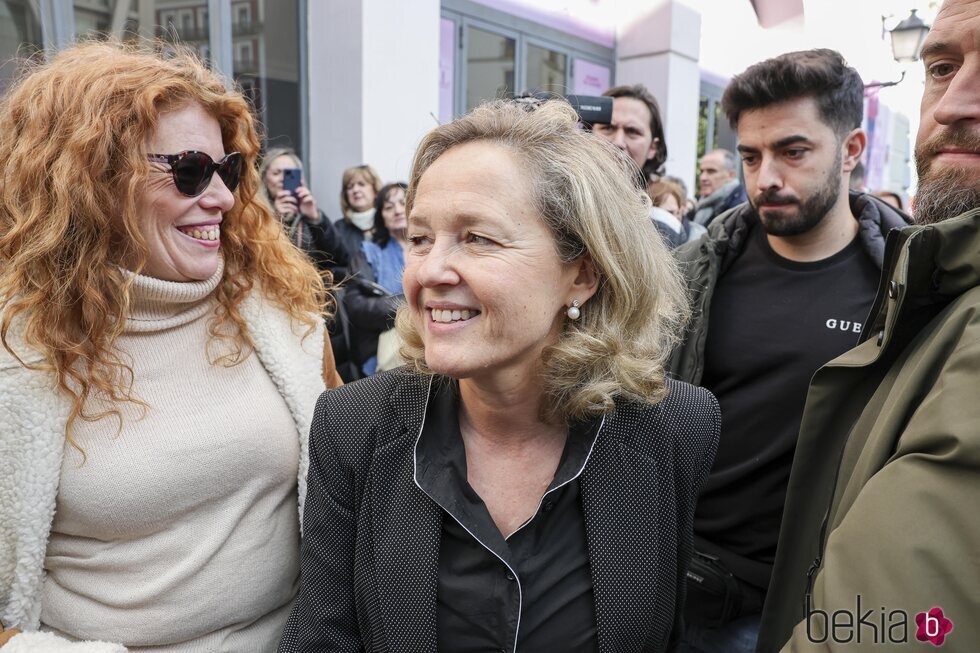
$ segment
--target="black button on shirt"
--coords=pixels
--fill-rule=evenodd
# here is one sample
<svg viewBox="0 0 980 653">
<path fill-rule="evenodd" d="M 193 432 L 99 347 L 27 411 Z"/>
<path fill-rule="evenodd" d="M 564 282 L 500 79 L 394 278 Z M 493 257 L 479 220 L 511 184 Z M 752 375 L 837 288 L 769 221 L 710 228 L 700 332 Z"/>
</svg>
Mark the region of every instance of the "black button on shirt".
<svg viewBox="0 0 980 653">
<path fill-rule="evenodd" d="M 599 422 L 572 425 L 556 474 L 534 516 L 505 540 L 496 526 L 485 505 L 467 481 L 465 451 L 458 425 L 457 389 L 435 383 L 416 451 L 417 483 L 444 511 L 439 564 L 437 606 L 438 650 L 455 653 L 516 650 L 525 653 L 551 651 L 593 653 L 598 650 L 594 599 L 578 480 L 599 431 Z"/>
</svg>

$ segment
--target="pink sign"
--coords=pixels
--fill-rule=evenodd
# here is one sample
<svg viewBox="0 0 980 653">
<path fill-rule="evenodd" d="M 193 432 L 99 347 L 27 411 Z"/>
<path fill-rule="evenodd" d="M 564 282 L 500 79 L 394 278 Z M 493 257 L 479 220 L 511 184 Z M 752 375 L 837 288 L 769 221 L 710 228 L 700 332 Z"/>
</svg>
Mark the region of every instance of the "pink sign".
<svg viewBox="0 0 980 653">
<path fill-rule="evenodd" d="M 573 85 L 573 93 L 580 95 L 598 96 L 610 87 L 611 72 L 609 68 L 583 59 L 575 59 L 573 65 L 574 74 Z"/>
</svg>

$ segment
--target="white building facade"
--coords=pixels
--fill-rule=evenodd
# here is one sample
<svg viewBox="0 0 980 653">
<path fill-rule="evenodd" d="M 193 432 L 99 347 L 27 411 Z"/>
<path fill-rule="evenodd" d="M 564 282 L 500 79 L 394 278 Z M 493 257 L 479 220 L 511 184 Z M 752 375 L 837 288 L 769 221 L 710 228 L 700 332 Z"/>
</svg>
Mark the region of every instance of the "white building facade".
<svg viewBox="0 0 980 653">
<path fill-rule="evenodd" d="M 154 37 L 190 46 L 244 90 L 254 103 L 269 146 L 295 147 L 308 166 L 308 181 L 322 208 L 334 218 L 339 217 L 340 178 L 344 168 L 365 163 L 374 166 L 386 181 L 407 180 L 415 147 L 429 129 L 465 112 L 483 100 L 529 91 L 598 95 L 611 85 L 644 83 L 660 102 L 668 148 L 667 173 L 680 177 L 694 192 L 698 157 L 714 147 L 735 148 L 735 137 L 720 112 L 720 98 L 729 77 L 705 69 L 701 62 L 703 22 L 718 19 L 714 7 L 762 25 L 802 19 L 803 0 L 728 0 L 712 5 L 710 0 L 326 0 L 0 0 L 0 62 L 0 94 L 16 71 L 15 57 L 64 45 L 77 37 Z M 908 188 L 908 121 L 881 105 L 878 145 L 871 153 L 879 187 Z"/>
</svg>

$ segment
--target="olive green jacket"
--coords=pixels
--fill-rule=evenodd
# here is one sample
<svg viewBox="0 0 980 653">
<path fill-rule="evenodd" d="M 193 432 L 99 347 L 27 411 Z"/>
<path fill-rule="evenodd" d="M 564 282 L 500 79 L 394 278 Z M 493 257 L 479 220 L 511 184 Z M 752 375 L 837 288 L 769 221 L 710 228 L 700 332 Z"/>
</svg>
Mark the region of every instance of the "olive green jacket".
<svg viewBox="0 0 980 653">
<path fill-rule="evenodd" d="M 980 209 L 936 225 L 908 227 L 892 233 L 887 241 L 884 272 L 876 302 L 860 345 L 821 368 L 811 382 L 787 496 L 777 554 L 759 638 L 757 653 L 902 650 L 931 645 L 917 642 L 916 614 L 939 607 L 954 626 L 942 647 L 943 653 L 980 652 L 980 329 Z M 902 635 L 901 614 L 906 617 L 908 645 L 893 644 Z M 841 626 L 825 633 L 823 612 Z M 810 620 L 805 619 L 807 592 L 812 585 Z"/>
</svg>

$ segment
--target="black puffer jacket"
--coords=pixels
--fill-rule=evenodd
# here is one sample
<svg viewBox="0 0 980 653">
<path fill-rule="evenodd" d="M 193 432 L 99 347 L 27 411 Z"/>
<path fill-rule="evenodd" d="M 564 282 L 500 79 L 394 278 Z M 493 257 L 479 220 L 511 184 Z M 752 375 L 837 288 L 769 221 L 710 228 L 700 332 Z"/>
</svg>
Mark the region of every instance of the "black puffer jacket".
<svg viewBox="0 0 980 653">
<path fill-rule="evenodd" d="M 361 250 L 361 244 L 365 239 L 364 232 L 347 219 L 341 219 L 336 222 L 333 225 L 346 250 L 352 257 L 356 257 Z"/>
<path fill-rule="evenodd" d="M 351 258 L 348 280 L 346 280 L 343 301 L 350 324 L 350 340 L 351 360 L 360 367 L 371 357 L 377 354 L 378 339 L 381 333 L 393 327 L 397 309 L 403 299 L 402 295 L 392 295 L 378 284 L 374 271 L 361 251 Z"/>
<path fill-rule="evenodd" d="M 345 270 L 349 263 L 350 251 L 330 220 L 323 212 L 319 212 L 319 220 L 315 223 L 302 215 L 289 216 L 283 219 L 283 226 L 290 240 L 299 248 L 308 254 L 319 269 L 324 270 L 329 269 L 336 278 L 338 270 Z"/>
</svg>

